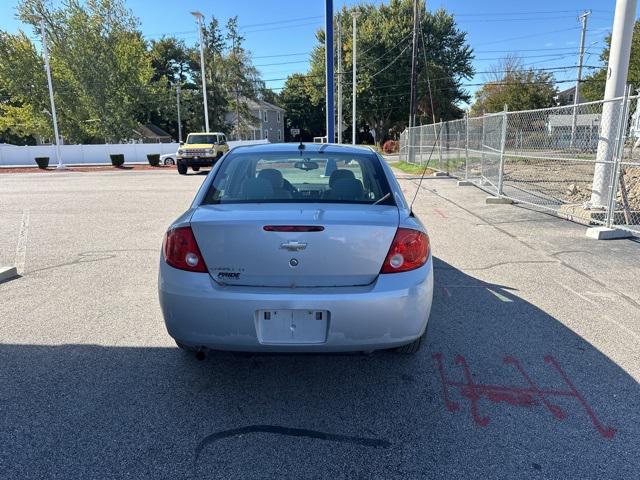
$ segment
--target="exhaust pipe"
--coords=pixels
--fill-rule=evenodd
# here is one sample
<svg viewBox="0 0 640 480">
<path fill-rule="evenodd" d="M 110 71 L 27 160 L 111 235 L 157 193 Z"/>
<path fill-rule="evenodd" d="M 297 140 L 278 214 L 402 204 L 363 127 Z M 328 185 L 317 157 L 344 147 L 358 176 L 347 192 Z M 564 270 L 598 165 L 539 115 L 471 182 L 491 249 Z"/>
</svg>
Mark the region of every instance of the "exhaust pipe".
<svg viewBox="0 0 640 480">
<path fill-rule="evenodd" d="M 198 361 L 202 361 L 205 360 L 206 356 L 205 351 L 203 350 L 198 350 L 195 355 L 195 356 Z"/>
</svg>

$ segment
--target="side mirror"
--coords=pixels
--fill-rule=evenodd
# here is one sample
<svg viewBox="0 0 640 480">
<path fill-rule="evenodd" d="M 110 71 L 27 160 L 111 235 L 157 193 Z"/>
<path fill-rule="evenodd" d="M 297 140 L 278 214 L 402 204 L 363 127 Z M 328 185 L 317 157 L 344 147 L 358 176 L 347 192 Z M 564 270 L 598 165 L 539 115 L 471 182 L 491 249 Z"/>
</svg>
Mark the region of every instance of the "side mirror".
<svg viewBox="0 0 640 480">
<path fill-rule="evenodd" d="M 178 145 L 183 146 L 184 145 L 184 141 L 182 141 L 178 143 L 180 144 Z"/>
</svg>

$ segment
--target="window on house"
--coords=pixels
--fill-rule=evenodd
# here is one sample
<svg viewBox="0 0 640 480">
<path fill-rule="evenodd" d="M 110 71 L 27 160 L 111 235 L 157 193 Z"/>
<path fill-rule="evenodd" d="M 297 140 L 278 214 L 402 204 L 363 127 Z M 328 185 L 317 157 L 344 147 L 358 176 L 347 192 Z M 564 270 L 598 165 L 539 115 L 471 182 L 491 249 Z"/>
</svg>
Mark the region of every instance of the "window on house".
<svg viewBox="0 0 640 480">
<path fill-rule="evenodd" d="M 263 114 L 263 121 L 266 122 L 268 121 L 267 111 L 264 111 Z"/>
<path fill-rule="evenodd" d="M 278 130 L 278 134 L 277 137 L 278 141 L 281 141 L 282 137 L 281 139 L 281 130 Z"/>
<path fill-rule="evenodd" d="M 281 114 L 278 110 L 277 115 L 277 122 L 280 123 L 281 119 Z"/>
<path fill-rule="evenodd" d="M 268 130 L 265 129 L 264 132 L 264 138 L 267 139 L 268 139 Z"/>
</svg>

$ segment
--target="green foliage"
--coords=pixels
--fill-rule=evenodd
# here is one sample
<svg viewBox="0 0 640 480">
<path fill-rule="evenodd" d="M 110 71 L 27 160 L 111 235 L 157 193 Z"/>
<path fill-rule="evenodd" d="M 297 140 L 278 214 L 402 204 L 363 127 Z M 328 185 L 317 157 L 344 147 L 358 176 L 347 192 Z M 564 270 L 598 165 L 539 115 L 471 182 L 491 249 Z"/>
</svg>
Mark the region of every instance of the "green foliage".
<svg viewBox="0 0 640 480">
<path fill-rule="evenodd" d="M 552 74 L 524 68 L 519 58 L 515 57 L 507 57 L 499 64 L 493 67 L 494 72 L 487 83 L 475 94 L 476 99 L 471 109 L 472 115 L 502 111 L 506 104 L 511 111 L 550 107 L 555 105 L 554 97 L 557 93 Z"/>
<path fill-rule="evenodd" d="M 317 95 L 318 87 L 310 77 L 299 74 L 293 74 L 288 77 L 283 90 L 280 96 L 280 103 L 286 111 L 285 126 L 285 139 L 290 141 L 290 128 L 299 128 L 301 131 L 301 140 L 306 141 L 311 141 L 314 136 L 322 136 L 325 126 L 325 112 L 324 97 Z"/>
<path fill-rule="evenodd" d="M 610 35 L 605 39 L 606 45 L 600 55 L 600 59 L 604 66 L 585 78 L 580 91 L 582 97 L 587 101 L 601 100 L 603 98 L 607 74 L 607 68 L 611 39 Z M 632 84 L 634 92 L 640 89 L 640 20 L 636 20 L 634 27 L 634 32 L 632 41 L 628 74 L 628 83 Z"/>
<path fill-rule="evenodd" d="M 135 138 L 137 125 L 152 122 L 177 137 L 176 85 L 181 87 L 181 116 L 184 132 L 202 130 L 204 117 L 202 97 L 199 47 L 187 47 L 183 41 L 171 37 L 145 42 L 139 30 L 139 22 L 125 6 L 125 0 L 70 0 L 52 3 L 46 0 L 21 0 L 17 10 L 21 20 L 32 27 L 34 38 L 40 38 L 39 21 L 34 18 L 32 11 L 44 18 L 60 132 L 67 143 L 116 142 Z M 31 143 L 53 137 L 47 82 L 40 53 L 24 31 L 13 35 L 0 30 L 0 137 Z M 225 120 L 225 113 L 238 110 L 246 128 L 257 120 L 249 114 L 246 99 L 269 96 L 270 101 L 275 102 L 274 94 L 266 89 L 246 50 L 234 16 L 226 25 L 226 34 L 222 33 L 218 21 L 212 17 L 203 30 L 210 128 L 227 132 L 232 128 Z"/>
<path fill-rule="evenodd" d="M 61 133 L 73 141 L 90 141 L 94 139 L 104 139 L 112 141 L 129 138 L 139 122 L 145 120 L 142 106 L 148 102 L 148 86 L 153 72 L 145 43 L 138 30 L 138 22 L 126 8 L 122 0 L 92 0 L 85 3 L 72 0 L 55 10 L 49 10 L 42 0 L 25 0 L 19 7 L 20 18 L 27 23 L 32 23 L 36 32 L 38 26 L 28 14 L 32 9 L 38 10 L 45 19 L 51 55 L 51 65 L 58 108 Z"/>
<path fill-rule="evenodd" d="M 23 32 L 13 35 L 0 31 L 0 133 L 4 136 L 13 135 L 19 137 L 40 137 L 53 136 L 50 118 L 46 113 L 49 109 L 46 79 L 44 71 L 43 62 L 33 44 Z"/>
<path fill-rule="evenodd" d="M 352 73 L 351 66 L 353 43 L 351 14 L 355 11 L 359 12 L 357 39 L 357 117 L 358 129 L 373 130 L 379 144 L 395 132 L 402 130 L 408 121 L 411 68 L 411 36 L 413 28 L 413 9 L 411 0 L 391 0 L 388 4 L 372 5 L 364 4 L 342 9 L 338 17 L 343 33 L 342 57 L 343 61 L 345 120 L 350 118 Z M 460 82 L 472 76 L 472 52 L 466 41 L 466 34 L 458 29 L 453 16 L 441 9 L 433 13 L 426 12 L 422 1 L 418 63 L 418 115 L 421 123 L 431 122 L 433 118 L 446 120 L 459 117 L 463 113 L 455 104 L 469 99 Z M 311 55 L 310 70 L 305 78 L 286 83 L 281 98 L 291 126 L 312 125 L 310 136 L 324 136 L 324 122 L 317 124 L 315 117 L 325 98 L 324 85 L 324 31 L 318 31 L 318 43 Z M 296 108 L 293 102 L 299 102 L 300 113 L 307 111 L 307 119 L 294 119 L 291 113 Z M 349 136 L 350 122 L 346 120 L 344 136 Z M 427 76 L 430 80 L 433 99 L 429 95 Z"/>
</svg>

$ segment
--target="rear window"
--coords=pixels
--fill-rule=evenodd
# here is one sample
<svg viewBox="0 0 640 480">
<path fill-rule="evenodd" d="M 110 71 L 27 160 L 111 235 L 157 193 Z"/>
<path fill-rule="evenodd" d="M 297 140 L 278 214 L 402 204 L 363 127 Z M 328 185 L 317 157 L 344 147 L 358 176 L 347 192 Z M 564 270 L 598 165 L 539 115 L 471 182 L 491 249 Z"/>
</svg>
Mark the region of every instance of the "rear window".
<svg viewBox="0 0 640 480">
<path fill-rule="evenodd" d="M 237 203 L 261 203 L 265 202 L 278 203 L 354 203 L 371 204 L 376 203 L 390 205 L 395 204 L 384 172 L 377 156 L 370 154 L 354 155 L 342 154 L 304 153 L 259 153 L 243 152 L 229 155 L 223 161 L 204 199 L 204 204 Z"/>
</svg>

